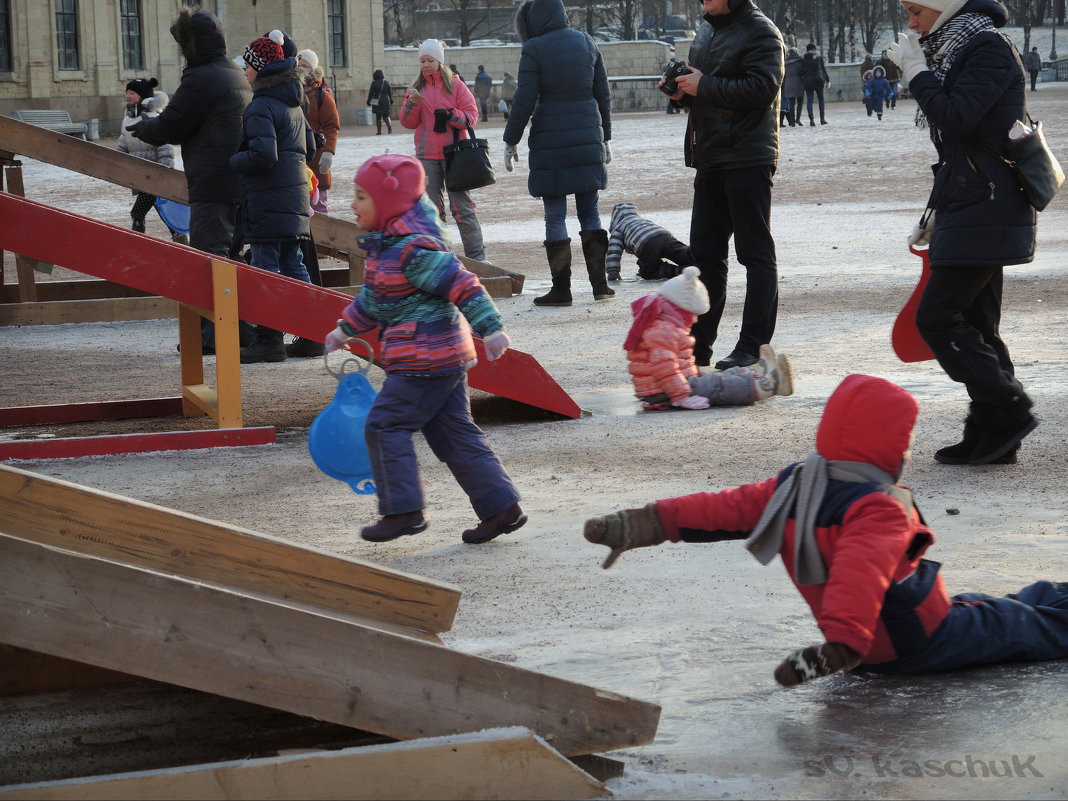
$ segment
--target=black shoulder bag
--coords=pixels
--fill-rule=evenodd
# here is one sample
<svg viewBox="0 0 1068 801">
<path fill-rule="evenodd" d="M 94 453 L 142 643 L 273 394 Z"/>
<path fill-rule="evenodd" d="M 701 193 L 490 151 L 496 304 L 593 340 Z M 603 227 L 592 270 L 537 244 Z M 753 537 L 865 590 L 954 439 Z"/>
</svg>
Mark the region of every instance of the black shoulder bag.
<svg viewBox="0 0 1068 801">
<path fill-rule="evenodd" d="M 467 191 L 487 186 L 496 183 L 495 175 L 489 159 L 488 143 L 486 139 L 476 139 L 473 127 L 467 123 L 469 138 L 460 140 L 458 130 L 453 126 L 453 143 L 443 147 L 445 166 L 445 186 L 450 191 Z"/>
</svg>

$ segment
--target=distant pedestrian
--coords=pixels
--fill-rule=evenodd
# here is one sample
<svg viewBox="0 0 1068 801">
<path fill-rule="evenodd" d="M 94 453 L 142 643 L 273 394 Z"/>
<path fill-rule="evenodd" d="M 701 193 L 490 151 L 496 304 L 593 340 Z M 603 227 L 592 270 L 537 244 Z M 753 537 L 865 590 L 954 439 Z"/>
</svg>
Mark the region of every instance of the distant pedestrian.
<svg viewBox="0 0 1068 801">
<path fill-rule="evenodd" d="M 877 64 L 885 70 L 884 77 L 890 85 L 890 94 L 886 107 L 888 111 L 896 108 L 896 102 L 899 90 L 899 84 L 901 77 L 901 70 L 887 55 L 887 51 L 883 50 L 880 58 Z"/>
<path fill-rule="evenodd" d="M 372 110 L 375 116 L 376 126 L 376 135 L 381 135 L 383 121 L 386 126 L 388 135 L 392 133 L 390 117 L 391 117 L 392 93 L 390 84 L 385 78 L 382 69 L 376 69 L 373 74 L 373 79 L 368 91 L 367 104 Z"/>
<path fill-rule="evenodd" d="M 787 52 L 784 67 L 784 76 L 782 86 L 782 95 L 785 100 L 785 112 L 788 123 L 792 127 L 801 123 L 801 110 L 804 93 L 804 87 L 802 75 L 804 65 L 803 60 L 798 50 L 794 47 L 790 47 Z"/>
<path fill-rule="evenodd" d="M 485 71 L 485 66 L 480 64 L 478 67 L 478 72 L 475 79 L 473 93 L 480 105 L 481 113 L 483 119 L 488 119 L 489 115 L 489 109 L 488 104 L 492 89 L 493 82 L 490 74 Z"/>
<path fill-rule="evenodd" d="M 1042 68 L 1042 59 L 1038 52 L 1037 47 L 1032 47 L 1031 51 L 1027 53 L 1024 60 L 1026 69 L 1030 77 L 1030 90 L 1035 92 L 1036 88 L 1037 79 Z"/>
<path fill-rule="evenodd" d="M 815 43 L 809 43 L 806 48 L 806 53 L 803 58 L 802 79 L 806 97 L 808 115 L 811 127 L 815 125 L 813 110 L 813 94 L 818 99 L 818 107 L 821 124 L 826 124 L 824 90 L 830 83 L 823 57 L 817 53 L 817 49 Z"/>
</svg>

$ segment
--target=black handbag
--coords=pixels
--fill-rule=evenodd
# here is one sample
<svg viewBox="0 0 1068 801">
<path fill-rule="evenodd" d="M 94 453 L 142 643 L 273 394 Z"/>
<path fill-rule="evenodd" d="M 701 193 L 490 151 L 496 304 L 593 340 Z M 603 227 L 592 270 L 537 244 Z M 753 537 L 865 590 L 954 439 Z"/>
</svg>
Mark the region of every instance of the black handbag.
<svg viewBox="0 0 1068 801">
<path fill-rule="evenodd" d="M 496 179 L 489 157 L 488 140 L 475 138 L 475 131 L 469 123 L 467 128 L 470 137 L 466 139 L 460 139 L 458 130 L 453 127 L 453 143 L 443 147 L 445 166 L 445 186 L 450 191 L 466 191 L 487 186 L 495 183 Z"/>
<path fill-rule="evenodd" d="M 1044 135 L 1041 121 L 1035 121 L 1028 114 L 1029 133 L 1021 137 L 1008 140 L 1001 155 L 983 143 L 978 143 L 985 150 L 1001 160 L 1011 168 L 1028 202 L 1038 211 L 1044 210 L 1063 185 L 1065 177 L 1059 161 L 1049 148 Z"/>
</svg>

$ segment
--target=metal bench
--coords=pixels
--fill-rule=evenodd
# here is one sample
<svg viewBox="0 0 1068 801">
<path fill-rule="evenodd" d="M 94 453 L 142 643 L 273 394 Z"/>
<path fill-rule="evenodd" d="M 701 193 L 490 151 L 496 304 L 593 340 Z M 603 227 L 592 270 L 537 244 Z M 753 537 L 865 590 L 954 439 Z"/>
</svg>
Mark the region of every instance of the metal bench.
<svg viewBox="0 0 1068 801">
<path fill-rule="evenodd" d="M 63 110 L 40 109 L 42 110 L 12 110 L 10 116 L 15 119 L 26 123 L 46 128 L 58 132 L 78 136 L 84 140 L 86 139 L 87 125 L 82 122 L 73 122 L 68 112 Z"/>
</svg>

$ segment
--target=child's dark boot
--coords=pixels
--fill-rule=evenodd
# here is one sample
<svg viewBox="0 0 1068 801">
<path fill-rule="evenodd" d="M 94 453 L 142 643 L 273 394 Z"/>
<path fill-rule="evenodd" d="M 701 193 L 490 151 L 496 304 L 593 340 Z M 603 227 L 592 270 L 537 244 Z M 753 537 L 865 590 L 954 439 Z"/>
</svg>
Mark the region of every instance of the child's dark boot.
<svg viewBox="0 0 1068 801">
<path fill-rule="evenodd" d="M 361 529 L 361 539 L 372 542 L 387 542 L 406 535 L 412 535 L 425 531 L 428 525 L 421 510 L 416 511 L 383 516 L 379 522 Z"/>
<path fill-rule="evenodd" d="M 468 544 L 481 544 L 489 541 L 503 534 L 517 530 L 525 524 L 528 519 L 517 503 L 507 509 L 480 522 L 475 528 L 466 530 L 462 533 L 462 541 Z"/>
</svg>

